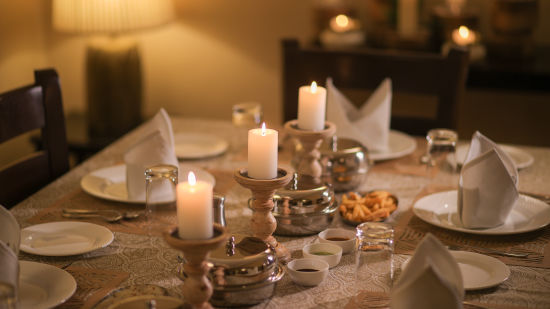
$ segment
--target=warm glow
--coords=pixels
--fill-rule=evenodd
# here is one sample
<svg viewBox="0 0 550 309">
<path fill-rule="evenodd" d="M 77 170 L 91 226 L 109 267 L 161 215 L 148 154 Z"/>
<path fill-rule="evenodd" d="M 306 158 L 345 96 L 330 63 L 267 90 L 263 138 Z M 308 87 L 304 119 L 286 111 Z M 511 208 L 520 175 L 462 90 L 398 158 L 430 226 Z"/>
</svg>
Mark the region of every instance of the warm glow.
<svg viewBox="0 0 550 309">
<path fill-rule="evenodd" d="M 463 38 L 468 38 L 468 37 L 470 33 L 469 29 L 465 26 L 460 26 L 459 29 L 459 35 Z"/>
<path fill-rule="evenodd" d="M 193 172 L 189 172 L 188 177 L 188 183 L 192 186 L 194 186 L 196 183 L 196 178 L 194 173 Z"/>
<path fill-rule="evenodd" d="M 317 91 L 317 84 L 314 80 L 311 85 L 311 91 L 312 93 L 316 93 Z"/>
<path fill-rule="evenodd" d="M 265 136 L 266 134 L 266 127 L 265 122 L 262 123 L 261 132 L 261 136 Z"/>
<path fill-rule="evenodd" d="M 337 25 L 343 28 L 347 27 L 349 24 L 349 20 L 347 16 L 342 14 L 341 14 L 337 16 L 335 20 Z"/>
</svg>

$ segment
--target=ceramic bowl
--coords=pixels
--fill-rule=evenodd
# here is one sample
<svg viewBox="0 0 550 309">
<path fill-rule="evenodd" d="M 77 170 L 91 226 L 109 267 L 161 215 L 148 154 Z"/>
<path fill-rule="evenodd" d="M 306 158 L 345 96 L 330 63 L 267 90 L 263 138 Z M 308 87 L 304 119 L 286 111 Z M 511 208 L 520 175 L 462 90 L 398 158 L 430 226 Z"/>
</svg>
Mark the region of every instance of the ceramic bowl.
<svg viewBox="0 0 550 309">
<path fill-rule="evenodd" d="M 336 266 L 340 261 L 342 254 L 343 250 L 340 246 L 328 243 L 315 243 L 304 246 L 302 250 L 304 258 L 310 258 L 319 259 L 324 261 L 328 263 L 330 268 Z"/>
<path fill-rule="evenodd" d="M 321 283 L 325 279 L 328 274 L 329 264 L 323 260 L 310 258 L 303 258 L 290 261 L 287 265 L 287 271 L 291 278 L 293 282 L 300 285 L 309 286 L 315 286 Z M 303 271 L 305 270 L 311 270 L 309 271 Z"/>
<path fill-rule="evenodd" d="M 343 255 L 354 251 L 356 242 L 356 238 L 355 231 L 341 228 L 329 228 L 319 233 L 318 235 L 320 243 L 328 243 L 340 246 L 343 251 Z"/>
</svg>

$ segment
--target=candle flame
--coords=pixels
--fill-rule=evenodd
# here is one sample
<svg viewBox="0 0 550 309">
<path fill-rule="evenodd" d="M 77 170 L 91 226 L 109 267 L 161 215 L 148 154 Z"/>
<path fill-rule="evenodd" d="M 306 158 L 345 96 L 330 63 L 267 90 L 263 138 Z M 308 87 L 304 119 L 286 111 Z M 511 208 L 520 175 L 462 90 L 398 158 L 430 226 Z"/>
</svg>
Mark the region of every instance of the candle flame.
<svg viewBox="0 0 550 309">
<path fill-rule="evenodd" d="M 347 16 L 343 14 L 339 14 L 336 18 L 335 21 L 338 26 L 344 28 L 348 26 L 349 24 L 349 20 Z"/>
<path fill-rule="evenodd" d="M 463 38 L 468 38 L 470 33 L 469 29 L 465 26 L 460 26 L 458 31 L 460 36 Z"/>
<path fill-rule="evenodd" d="M 188 173 L 188 183 L 193 186 L 194 185 L 196 184 L 196 179 L 195 175 L 192 171 Z"/>
<path fill-rule="evenodd" d="M 311 91 L 312 93 L 316 93 L 317 89 L 317 84 L 314 80 L 311 85 Z"/>
<path fill-rule="evenodd" d="M 261 132 L 261 136 L 265 136 L 266 134 L 266 127 L 265 122 L 262 123 Z"/>
</svg>

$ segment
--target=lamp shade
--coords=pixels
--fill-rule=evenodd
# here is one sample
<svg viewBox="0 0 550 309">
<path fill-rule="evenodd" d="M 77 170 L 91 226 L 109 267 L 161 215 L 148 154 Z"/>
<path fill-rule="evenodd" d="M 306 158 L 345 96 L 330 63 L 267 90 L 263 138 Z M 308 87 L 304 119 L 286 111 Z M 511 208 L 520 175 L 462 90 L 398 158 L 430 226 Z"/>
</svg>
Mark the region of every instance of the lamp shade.
<svg viewBox="0 0 550 309">
<path fill-rule="evenodd" d="M 173 19 L 174 12 L 172 0 L 53 0 L 52 14 L 53 16 L 53 25 L 56 30 L 66 32 L 89 33 L 110 33 L 130 31 L 153 27 L 164 24 Z"/>
</svg>

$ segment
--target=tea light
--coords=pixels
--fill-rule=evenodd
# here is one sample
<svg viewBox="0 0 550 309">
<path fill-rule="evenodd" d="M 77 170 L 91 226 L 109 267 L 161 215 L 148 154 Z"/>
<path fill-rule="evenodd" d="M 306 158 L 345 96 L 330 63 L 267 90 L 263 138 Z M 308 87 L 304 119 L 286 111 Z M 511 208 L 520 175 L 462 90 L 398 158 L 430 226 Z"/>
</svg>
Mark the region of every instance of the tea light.
<svg viewBox="0 0 550 309">
<path fill-rule="evenodd" d="M 470 31 L 466 26 L 461 26 L 457 29 L 453 30 L 452 35 L 452 39 L 454 43 L 461 46 L 465 46 L 473 44 L 476 40 L 476 34 L 474 31 Z"/>
<path fill-rule="evenodd" d="M 358 22 L 354 19 L 347 16 L 343 14 L 340 14 L 330 19 L 329 24 L 330 29 L 335 32 L 340 33 L 346 32 L 348 31 L 355 30 L 357 27 Z"/>
<path fill-rule="evenodd" d="M 262 123 L 261 129 L 253 129 L 248 131 L 248 176 L 255 179 L 273 179 L 277 177 L 278 145 L 278 131 L 271 129 L 266 129 L 265 123 Z"/>
<path fill-rule="evenodd" d="M 326 89 L 317 85 L 315 81 L 309 86 L 303 86 L 299 88 L 298 117 L 298 127 L 303 130 L 319 131 L 324 129 L 325 123 L 326 101 Z"/>
<path fill-rule="evenodd" d="M 212 218 L 213 188 L 211 184 L 203 181 L 197 181 L 194 172 L 189 172 L 187 182 L 177 184 L 177 208 L 178 236 L 182 239 L 207 239 L 213 237 L 213 220 Z"/>
</svg>

